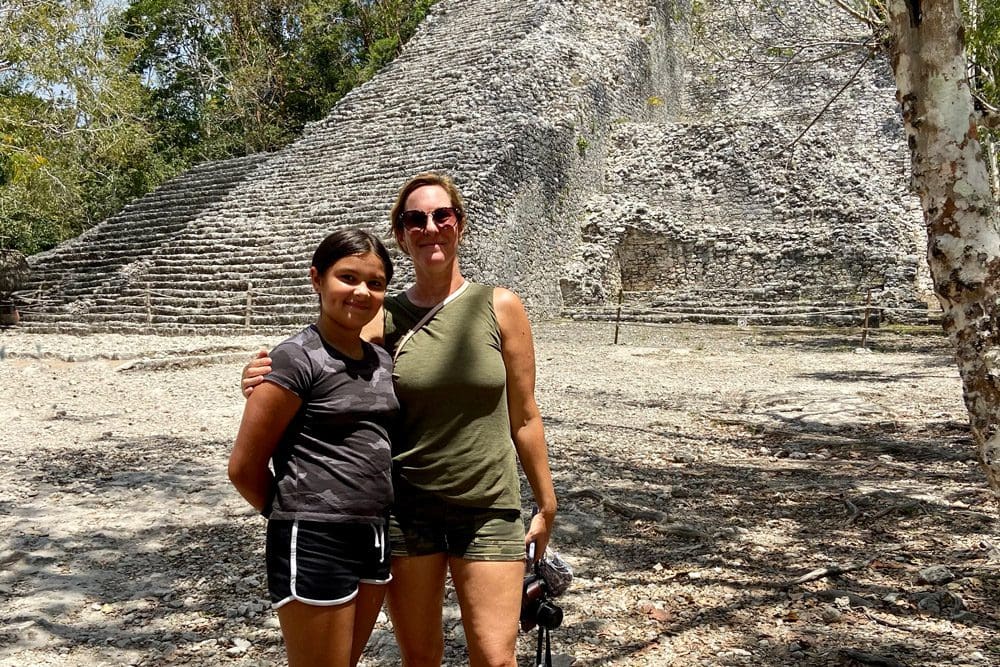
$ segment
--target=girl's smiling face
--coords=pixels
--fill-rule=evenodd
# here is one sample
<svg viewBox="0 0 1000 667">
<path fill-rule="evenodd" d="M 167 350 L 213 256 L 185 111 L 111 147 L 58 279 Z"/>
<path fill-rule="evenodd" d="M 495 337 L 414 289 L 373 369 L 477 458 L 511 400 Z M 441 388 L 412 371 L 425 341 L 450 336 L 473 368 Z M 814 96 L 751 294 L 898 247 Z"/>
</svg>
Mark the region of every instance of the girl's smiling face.
<svg viewBox="0 0 1000 667">
<path fill-rule="evenodd" d="M 341 257 L 321 275 L 315 267 L 311 267 L 310 274 L 313 288 L 320 297 L 321 306 L 320 321 L 339 330 L 360 331 L 378 312 L 384 301 L 387 284 L 386 273 L 381 260 L 374 252 Z"/>
</svg>

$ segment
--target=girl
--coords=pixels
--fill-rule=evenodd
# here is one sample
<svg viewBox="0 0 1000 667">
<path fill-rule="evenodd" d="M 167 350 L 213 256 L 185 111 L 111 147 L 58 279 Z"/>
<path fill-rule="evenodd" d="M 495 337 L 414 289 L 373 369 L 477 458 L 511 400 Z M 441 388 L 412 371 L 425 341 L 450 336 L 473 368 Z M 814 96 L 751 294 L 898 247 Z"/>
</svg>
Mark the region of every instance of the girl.
<svg viewBox="0 0 1000 667">
<path fill-rule="evenodd" d="M 229 478 L 242 496 L 268 519 L 266 555 L 269 594 L 278 615 L 291 667 L 356 665 L 373 628 L 390 578 L 386 518 L 392 501 L 390 431 L 399 408 L 392 386 L 392 361 L 387 352 L 360 339 L 362 329 L 380 311 L 393 268 L 386 248 L 370 233 L 353 229 L 331 233 L 316 249 L 310 270 L 312 286 L 319 296 L 320 310 L 317 322 L 278 345 L 271 353 L 272 371 L 249 397 L 229 463 Z"/>
</svg>

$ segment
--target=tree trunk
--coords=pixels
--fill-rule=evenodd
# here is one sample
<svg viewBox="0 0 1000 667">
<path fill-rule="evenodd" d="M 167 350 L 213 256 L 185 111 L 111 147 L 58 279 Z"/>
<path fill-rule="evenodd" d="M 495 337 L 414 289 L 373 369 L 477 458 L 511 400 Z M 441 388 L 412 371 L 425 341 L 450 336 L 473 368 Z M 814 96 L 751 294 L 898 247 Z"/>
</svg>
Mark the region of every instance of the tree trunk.
<svg viewBox="0 0 1000 667">
<path fill-rule="evenodd" d="M 989 173 L 983 157 L 971 92 L 967 81 L 962 16 L 958 0 L 890 0 L 886 3 L 891 34 L 889 49 L 912 160 L 913 183 L 922 203 L 928 235 L 928 261 L 936 293 L 944 312 L 944 327 L 954 347 L 974 439 L 991 488 L 1000 495 L 1000 341 L 997 290 L 1000 267 L 1000 242 L 996 203 L 991 193 Z"/>
</svg>

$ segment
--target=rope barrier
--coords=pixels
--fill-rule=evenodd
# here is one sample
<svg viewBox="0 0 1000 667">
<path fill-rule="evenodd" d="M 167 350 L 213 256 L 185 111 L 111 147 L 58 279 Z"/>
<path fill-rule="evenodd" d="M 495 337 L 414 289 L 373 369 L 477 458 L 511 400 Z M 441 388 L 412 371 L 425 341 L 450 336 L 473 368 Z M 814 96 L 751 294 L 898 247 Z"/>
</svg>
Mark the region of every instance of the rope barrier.
<svg viewBox="0 0 1000 667">
<path fill-rule="evenodd" d="M 640 307 L 645 314 L 658 315 L 725 315 L 739 317 L 763 317 L 796 316 L 807 317 L 817 315 L 849 314 L 861 312 L 868 310 L 873 314 L 888 313 L 914 313 L 928 315 L 934 314 L 941 311 L 910 308 L 897 308 L 876 306 L 867 307 L 863 306 L 847 306 L 843 308 L 787 312 L 767 312 L 763 311 L 741 312 L 728 311 L 724 312 L 709 313 L 698 310 L 682 310 L 664 309 L 653 306 Z M 587 314 L 603 314 L 617 311 L 618 306 L 603 306 L 565 307 L 563 312 Z M 621 312 L 626 315 L 629 311 L 629 307 L 624 305 Z"/>
<path fill-rule="evenodd" d="M 256 289 L 238 292 L 232 292 L 216 293 L 221 295 L 219 296 L 179 297 L 182 298 L 195 298 L 219 300 L 227 297 L 232 299 L 235 302 L 242 302 L 246 294 L 251 293 L 256 297 L 260 296 L 282 298 L 307 295 L 311 295 L 311 292 L 278 293 L 261 291 Z M 151 290 L 149 295 L 165 298 L 178 298 L 177 295 Z"/>
<path fill-rule="evenodd" d="M 650 306 L 643 308 L 644 314 L 672 316 L 713 315 L 752 318 L 771 317 L 808 317 L 822 315 L 848 315 L 860 313 L 867 309 L 863 306 L 853 306 L 837 309 L 828 309 L 788 312 L 767 312 L 763 311 L 739 312 L 732 311 L 709 313 L 697 309 L 687 310 L 664 309 Z M 236 315 L 242 315 L 248 312 L 255 314 L 267 314 L 275 311 L 273 306 L 254 304 L 248 309 L 241 302 L 229 304 L 218 304 L 211 306 L 199 305 L 197 309 L 212 313 L 230 313 Z M 24 314 L 44 314 L 54 310 L 67 311 L 72 309 L 73 303 L 52 302 L 48 304 L 34 304 L 30 306 L 17 306 L 18 312 Z M 868 309 L 873 314 L 913 314 L 934 315 L 941 311 L 910 308 L 896 308 L 872 306 Z M 618 310 L 618 306 L 586 306 L 563 308 L 565 313 L 591 314 L 595 315 L 610 314 Z M 153 311 L 165 309 L 190 310 L 191 306 L 163 304 L 149 304 Z M 627 316 L 629 312 L 628 305 L 622 305 L 622 316 Z M 141 308 L 146 304 L 134 304 L 133 309 Z"/>
<path fill-rule="evenodd" d="M 676 326 L 693 317 L 730 318 L 741 324 L 779 319 L 790 320 L 805 320 L 835 316 L 860 320 L 864 329 L 862 347 L 870 329 L 871 317 L 876 316 L 876 323 L 886 316 L 909 314 L 930 315 L 938 313 L 928 308 L 892 307 L 872 303 L 873 294 L 884 289 L 884 284 L 863 285 L 843 284 L 837 285 L 811 286 L 809 291 L 849 292 L 860 296 L 860 290 L 867 290 L 867 304 L 847 304 L 810 310 L 800 310 L 809 306 L 801 300 L 776 301 L 775 308 L 785 308 L 784 312 L 768 312 L 762 309 L 736 313 L 732 308 L 716 308 L 719 312 L 711 313 L 698 309 L 681 310 L 659 307 L 650 302 L 662 297 L 662 290 L 619 290 L 617 305 L 572 307 L 562 309 L 568 315 L 610 317 L 614 310 L 616 322 L 627 321 L 630 325 L 651 326 Z M 146 327 L 152 330 L 154 317 L 184 316 L 194 310 L 207 316 L 241 318 L 244 328 L 251 329 L 255 317 L 274 315 L 277 306 L 259 303 L 263 299 L 285 299 L 286 303 L 306 296 L 305 288 L 290 287 L 289 292 L 279 293 L 258 289 L 248 279 L 245 290 L 190 296 L 182 296 L 152 289 L 132 288 L 132 298 L 143 298 L 143 303 L 134 303 L 129 312 L 120 314 L 135 317 L 144 317 Z M 18 308 L 19 315 L 31 317 L 42 316 L 53 311 L 73 314 L 75 305 L 46 297 L 37 291 L 35 296 Z M 692 291 L 701 295 L 729 293 L 756 294 L 781 291 L 780 286 L 739 288 L 701 288 Z M 677 318 L 672 322 L 653 322 L 632 320 L 636 310 L 644 311 L 639 315 Z M 636 303 L 627 304 L 626 296 L 631 297 Z M 86 304 L 81 304 L 83 313 L 87 312 Z M 154 298 L 168 303 L 154 302 Z"/>
<path fill-rule="evenodd" d="M 867 284 L 857 284 L 850 283 L 846 284 L 810 285 L 798 291 L 826 293 L 837 291 L 858 294 L 862 294 L 869 289 L 878 290 L 883 290 L 885 286 L 881 283 Z M 766 285 L 755 287 L 717 287 L 689 288 L 691 292 L 702 293 L 732 292 L 745 293 L 776 291 L 786 291 L 790 289 L 779 285 Z M 624 294 L 650 294 L 663 293 L 662 288 L 652 290 L 624 290 Z"/>
</svg>

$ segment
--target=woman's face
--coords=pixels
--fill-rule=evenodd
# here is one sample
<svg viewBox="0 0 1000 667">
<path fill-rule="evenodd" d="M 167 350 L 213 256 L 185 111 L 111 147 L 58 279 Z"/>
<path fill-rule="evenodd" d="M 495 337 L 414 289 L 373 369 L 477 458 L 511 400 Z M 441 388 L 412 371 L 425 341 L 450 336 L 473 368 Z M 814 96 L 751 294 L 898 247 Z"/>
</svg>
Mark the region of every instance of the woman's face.
<svg viewBox="0 0 1000 667">
<path fill-rule="evenodd" d="M 359 254 L 340 258 L 321 275 L 314 266 L 310 271 L 314 290 L 319 294 L 321 303 L 321 319 L 341 330 L 359 331 L 374 318 L 384 301 L 387 282 L 382 260 L 374 253 Z"/>
<path fill-rule="evenodd" d="M 400 245 L 412 259 L 416 266 L 429 268 L 446 264 L 454 260 L 457 253 L 457 248 L 462 232 L 462 223 L 459 222 L 453 226 L 438 226 L 434 223 L 432 213 L 437 209 L 452 207 L 452 203 L 446 190 L 439 185 L 424 185 L 411 192 L 405 201 L 404 211 L 420 211 L 426 215 L 424 228 L 402 228 L 397 233 L 397 239 Z"/>
</svg>

